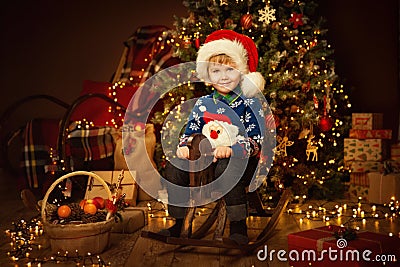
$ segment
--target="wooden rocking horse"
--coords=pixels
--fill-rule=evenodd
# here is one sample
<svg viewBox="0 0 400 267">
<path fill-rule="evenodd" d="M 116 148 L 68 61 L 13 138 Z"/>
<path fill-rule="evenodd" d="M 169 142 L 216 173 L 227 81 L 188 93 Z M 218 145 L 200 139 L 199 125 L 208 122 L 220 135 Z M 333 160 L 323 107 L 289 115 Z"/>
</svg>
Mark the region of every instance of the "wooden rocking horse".
<svg viewBox="0 0 400 267">
<path fill-rule="evenodd" d="M 260 197 L 256 191 L 248 193 L 249 204 L 256 210 L 257 216 L 264 217 L 270 217 L 270 219 L 263 229 L 254 240 L 243 246 L 240 246 L 230 239 L 223 237 L 227 217 L 226 213 L 224 198 L 219 199 L 209 215 L 201 225 L 196 229 L 192 229 L 194 218 L 195 220 L 196 207 L 191 207 L 187 208 L 186 214 L 181 232 L 180 237 L 169 237 L 150 231 L 142 231 L 141 236 L 161 241 L 170 244 L 185 246 L 199 246 L 214 247 L 232 249 L 238 249 L 246 253 L 252 252 L 259 247 L 265 245 L 265 243 L 272 235 L 282 214 L 286 207 L 291 195 L 291 191 L 287 189 L 282 195 L 277 205 L 272 214 L 268 214 L 263 208 Z M 191 164 L 204 164 L 206 160 L 201 160 L 208 156 L 212 156 L 211 150 L 204 153 L 204 146 L 200 142 L 207 137 L 201 134 L 194 134 L 190 139 L 188 143 Z M 209 167 L 201 171 L 190 173 L 190 186 L 198 186 L 206 183 L 213 174 L 213 169 Z M 215 226 L 212 239 L 203 239 L 215 223 Z"/>
</svg>

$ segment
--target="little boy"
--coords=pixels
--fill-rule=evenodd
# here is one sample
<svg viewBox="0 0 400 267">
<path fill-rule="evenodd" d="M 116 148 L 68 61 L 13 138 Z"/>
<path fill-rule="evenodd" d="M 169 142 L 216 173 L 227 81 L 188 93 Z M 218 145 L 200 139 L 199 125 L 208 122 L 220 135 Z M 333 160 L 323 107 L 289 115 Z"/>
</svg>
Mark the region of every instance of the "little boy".
<svg viewBox="0 0 400 267">
<path fill-rule="evenodd" d="M 181 138 L 176 153 L 179 161 L 186 161 L 189 157 L 189 150 L 186 145 L 190 136 L 195 133 L 202 133 L 209 138 L 214 148 L 214 159 L 215 179 L 227 173 L 228 177 L 233 177 L 239 173 L 243 173 L 233 187 L 224 197 L 226 205 L 227 216 L 230 222 L 230 239 L 241 245 L 248 244 L 246 219 L 247 215 L 247 205 L 246 188 L 249 184 L 257 167 L 259 155 L 264 136 L 265 122 L 261 102 L 254 96 L 263 90 L 265 82 L 261 74 L 256 71 L 258 60 L 258 54 L 254 42 L 248 37 L 230 30 L 218 30 L 208 36 L 203 46 L 199 48 L 196 64 L 197 77 L 212 84 L 215 90 L 211 94 L 198 99 L 192 111 L 184 133 Z M 177 164 L 168 163 L 166 169 L 166 179 L 172 183 L 182 186 L 189 186 L 189 174 Z M 162 235 L 179 237 L 185 214 L 185 208 L 169 205 L 168 209 L 170 214 L 176 219 L 175 225 L 160 232 Z M 178 197 L 168 188 L 169 204 Z M 247 166 L 243 167 L 236 163 L 243 162 L 244 157 L 248 159 Z M 218 142 L 219 139 L 224 139 L 224 133 L 229 142 Z M 228 166 L 230 161 L 234 163 Z"/>
</svg>

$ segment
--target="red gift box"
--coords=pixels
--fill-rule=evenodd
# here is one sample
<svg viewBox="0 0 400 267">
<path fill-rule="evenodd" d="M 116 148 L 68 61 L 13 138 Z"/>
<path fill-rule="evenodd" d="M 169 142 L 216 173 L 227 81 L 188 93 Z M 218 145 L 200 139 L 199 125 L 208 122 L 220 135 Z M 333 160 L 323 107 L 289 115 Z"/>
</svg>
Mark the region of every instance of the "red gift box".
<svg viewBox="0 0 400 267">
<path fill-rule="evenodd" d="M 349 133 L 349 137 L 351 138 L 364 139 L 391 139 L 392 137 L 392 130 L 386 129 L 369 130 L 357 129 L 350 129 Z"/>
<path fill-rule="evenodd" d="M 336 239 L 333 234 L 341 228 L 337 226 L 330 227 L 327 226 L 318 228 L 290 234 L 288 236 L 288 257 L 290 266 L 299 267 L 310 267 L 308 266 L 319 267 L 339 266 L 348 267 L 370 267 L 383 266 L 383 262 L 377 262 L 378 259 L 388 258 L 394 256 L 396 260 L 400 260 L 400 237 L 384 235 L 370 232 L 357 232 L 357 237 L 353 240 L 347 241 L 343 239 Z M 400 266 L 399 262 L 392 262 L 386 261 L 384 266 Z"/>
<path fill-rule="evenodd" d="M 383 123 L 383 113 L 352 113 L 352 128 L 355 129 L 362 129 L 367 130 L 378 129 L 382 129 Z"/>
</svg>

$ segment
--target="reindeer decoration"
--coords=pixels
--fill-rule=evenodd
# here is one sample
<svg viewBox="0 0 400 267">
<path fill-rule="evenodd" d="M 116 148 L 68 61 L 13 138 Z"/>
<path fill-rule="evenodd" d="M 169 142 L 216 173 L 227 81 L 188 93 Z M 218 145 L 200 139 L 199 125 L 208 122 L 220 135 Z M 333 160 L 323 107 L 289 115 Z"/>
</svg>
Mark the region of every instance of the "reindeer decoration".
<svg viewBox="0 0 400 267">
<path fill-rule="evenodd" d="M 307 161 L 309 160 L 311 153 L 313 153 L 313 157 L 312 157 L 311 161 L 318 161 L 318 156 L 317 151 L 318 147 L 315 145 L 313 145 L 313 141 L 314 135 L 311 134 L 307 140 L 307 147 L 306 149 Z"/>
</svg>

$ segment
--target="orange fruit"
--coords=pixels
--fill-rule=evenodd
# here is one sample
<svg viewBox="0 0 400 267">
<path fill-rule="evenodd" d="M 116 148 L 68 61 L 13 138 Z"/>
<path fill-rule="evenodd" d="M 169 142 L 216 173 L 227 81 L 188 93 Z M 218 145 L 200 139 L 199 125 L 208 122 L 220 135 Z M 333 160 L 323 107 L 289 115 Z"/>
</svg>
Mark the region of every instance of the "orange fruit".
<svg viewBox="0 0 400 267">
<path fill-rule="evenodd" d="M 60 206 L 57 210 L 57 213 L 60 218 L 66 218 L 70 216 L 72 211 L 70 207 L 66 205 L 64 205 Z"/>
<path fill-rule="evenodd" d="M 97 210 L 97 208 L 95 204 L 93 203 L 86 203 L 84 206 L 84 211 L 85 213 L 93 215 L 96 214 Z"/>
</svg>

